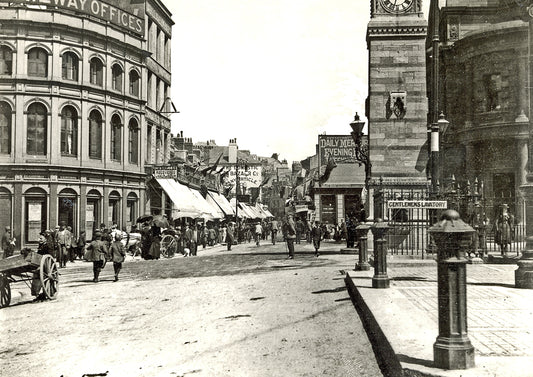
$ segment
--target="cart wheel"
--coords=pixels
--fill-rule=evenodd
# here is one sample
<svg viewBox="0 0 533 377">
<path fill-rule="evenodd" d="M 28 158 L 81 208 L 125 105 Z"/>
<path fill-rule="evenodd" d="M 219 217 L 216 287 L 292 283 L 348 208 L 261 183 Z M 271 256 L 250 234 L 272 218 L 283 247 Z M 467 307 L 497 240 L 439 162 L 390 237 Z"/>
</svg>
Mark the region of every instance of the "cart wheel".
<svg viewBox="0 0 533 377">
<path fill-rule="evenodd" d="M 0 296 L 1 294 L 0 308 L 3 308 L 9 306 L 11 299 L 11 293 L 10 284 L 9 280 L 6 275 L 2 274 L 0 274 Z"/>
<path fill-rule="evenodd" d="M 49 255 L 43 255 L 40 265 L 40 278 L 43 289 L 43 291 L 47 298 L 51 299 L 55 299 L 57 297 L 58 287 L 58 271 L 57 264 L 53 258 Z"/>
<path fill-rule="evenodd" d="M 167 258 L 172 258 L 175 254 L 177 250 L 177 243 L 174 237 L 175 236 L 170 235 L 166 234 L 168 235 L 164 235 L 160 243 L 160 251 L 163 256 Z"/>
</svg>

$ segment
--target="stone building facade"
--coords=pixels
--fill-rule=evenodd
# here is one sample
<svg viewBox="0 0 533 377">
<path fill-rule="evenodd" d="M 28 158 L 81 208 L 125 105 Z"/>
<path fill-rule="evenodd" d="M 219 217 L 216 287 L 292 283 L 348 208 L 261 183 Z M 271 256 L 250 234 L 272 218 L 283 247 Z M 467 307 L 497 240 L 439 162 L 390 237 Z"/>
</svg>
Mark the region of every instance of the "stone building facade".
<svg viewBox="0 0 533 377">
<path fill-rule="evenodd" d="M 103 223 L 109 227 L 113 222 L 125 230 L 145 209 L 145 167 L 168 160 L 170 135 L 170 120 L 161 112 L 170 89 L 170 65 L 171 15 L 160 0 L 117 2 L 122 8 L 95 0 L 86 8 L 70 8 L 77 2 L 65 2 L 55 8 L 45 2 L 20 0 L 0 3 L 0 163 L 0 227 L 11 225 L 18 247 L 35 246 L 41 231 L 54 227 L 62 222 L 72 227 L 76 236 L 84 229 L 89 240 L 94 230 Z"/>
<path fill-rule="evenodd" d="M 517 2 L 504 0 L 495 1 L 483 0 L 467 3 L 457 0 L 448 0 L 446 6 L 440 9 L 440 64 L 439 107 L 445 114 L 450 124 L 444 139 L 443 174 L 444 178 L 454 175 L 456 180 L 464 184 L 468 181 L 473 182 L 476 178 L 482 183 L 487 215 L 493 221 L 501 204 L 508 204 L 518 221 L 523 221 L 525 211 L 524 202 L 519 187 L 526 183 L 528 156 L 529 121 L 528 76 L 528 23 L 522 19 Z"/>
</svg>

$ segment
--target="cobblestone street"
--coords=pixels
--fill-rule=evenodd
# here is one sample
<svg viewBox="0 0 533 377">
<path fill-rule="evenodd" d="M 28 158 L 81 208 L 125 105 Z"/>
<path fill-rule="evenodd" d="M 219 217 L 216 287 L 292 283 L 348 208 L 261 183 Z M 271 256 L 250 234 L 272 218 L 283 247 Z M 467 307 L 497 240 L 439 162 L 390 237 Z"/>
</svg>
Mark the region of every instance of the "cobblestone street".
<svg viewBox="0 0 533 377">
<path fill-rule="evenodd" d="M 85 373 L 106 373 L 108 377 L 121 376 L 367 376 L 375 377 L 381 375 L 370 344 L 343 283 L 344 270 L 354 267 L 355 255 L 338 254 L 340 244 L 325 244 L 323 254 L 317 259 L 308 244 L 296 245 L 296 259 L 287 261 L 283 243 L 257 247 L 253 244 L 237 245 L 230 253 L 221 247 L 200 250 L 198 257 L 165 259 L 154 261 L 129 260 L 125 263 L 119 282 L 112 282 L 112 266 L 106 266 L 98 284 L 92 283 L 91 263 L 76 261 L 62 270 L 58 300 L 32 303 L 27 286 L 13 284 L 13 305 L 0 311 L 0 326 L 7 330 L 0 343 L 2 358 L 0 367 L 6 376 L 81 376 Z"/>
</svg>

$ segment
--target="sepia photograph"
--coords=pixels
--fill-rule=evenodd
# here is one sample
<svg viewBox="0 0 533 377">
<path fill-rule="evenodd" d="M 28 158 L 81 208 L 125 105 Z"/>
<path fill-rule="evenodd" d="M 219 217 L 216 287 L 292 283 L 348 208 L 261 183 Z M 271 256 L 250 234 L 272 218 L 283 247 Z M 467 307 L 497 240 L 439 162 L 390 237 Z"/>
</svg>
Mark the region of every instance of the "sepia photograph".
<svg viewBox="0 0 533 377">
<path fill-rule="evenodd" d="M 0 0 L 0 377 L 533 377 L 533 0 Z"/>
</svg>

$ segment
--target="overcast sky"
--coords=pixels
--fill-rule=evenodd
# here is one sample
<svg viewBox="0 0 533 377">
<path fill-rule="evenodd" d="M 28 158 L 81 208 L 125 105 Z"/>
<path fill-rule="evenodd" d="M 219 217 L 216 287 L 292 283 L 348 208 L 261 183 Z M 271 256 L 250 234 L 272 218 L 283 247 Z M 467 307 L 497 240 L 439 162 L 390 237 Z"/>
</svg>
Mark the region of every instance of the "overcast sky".
<svg viewBox="0 0 533 377">
<path fill-rule="evenodd" d="M 370 0 L 164 0 L 175 21 L 172 33 L 172 86 L 171 99 L 181 114 L 172 115 L 172 130 L 175 135 L 180 131 L 195 142 L 214 139 L 217 145 L 227 145 L 230 138 L 236 138 L 240 149 L 247 149 L 256 154 L 266 157 L 276 153 L 290 161 L 301 160 L 314 154 L 318 134 L 348 134 L 355 112 L 364 115 L 364 104 L 367 93 L 367 66 L 366 29 L 370 13 Z M 427 13 L 429 0 L 424 5 Z"/>
</svg>

